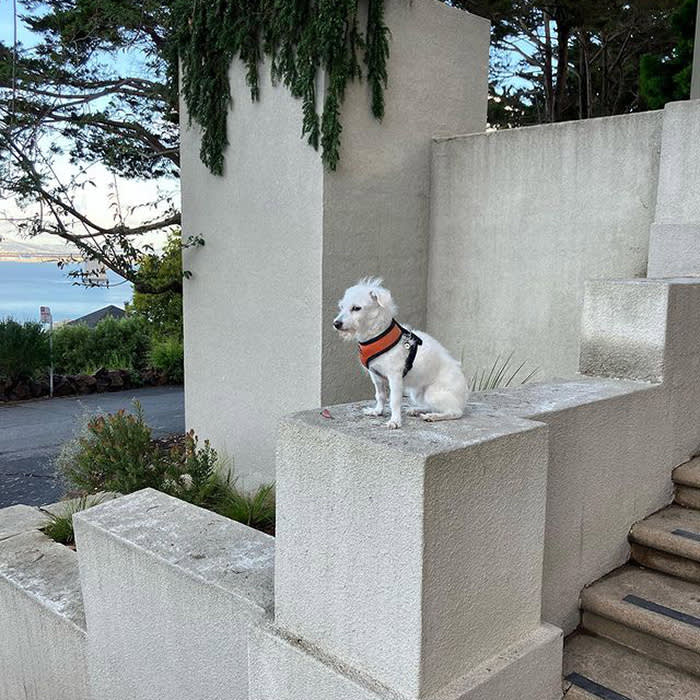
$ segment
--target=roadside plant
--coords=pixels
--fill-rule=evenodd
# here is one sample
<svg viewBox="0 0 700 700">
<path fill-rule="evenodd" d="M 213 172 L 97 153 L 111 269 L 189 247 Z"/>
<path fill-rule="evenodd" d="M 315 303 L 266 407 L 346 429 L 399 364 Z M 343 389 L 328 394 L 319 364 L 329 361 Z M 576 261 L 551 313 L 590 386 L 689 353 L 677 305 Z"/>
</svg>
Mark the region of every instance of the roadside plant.
<svg viewBox="0 0 700 700">
<path fill-rule="evenodd" d="M 41 324 L 33 322 L 26 322 L 21 324 L 9 318 L 0 321 L 0 375 L 14 382 L 19 380 L 32 378 L 36 373 L 49 365 L 49 353 L 48 336 L 43 330 Z"/>
<path fill-rule="evenodd" d="M 115 413 L 87 417 L 78 436 L 64 446 L 57 461 L 57 467 L 72 487 L 81 493 L 116 492 L 125 494 L 150 487 L 271 534 L 275 531 L 275 501 L 273 485 L 265 485 L 250 493 L 239 488 L 229 469 L 227 475 L 223 476 L 226 463 L 210 445 L 206 439 L 202 445 L 192 429 L 166 448 L 153 439 L 151 428 L 145 423 L 141 405 L 135 400 L 133 414 L 120 409 Z M 69 528 L 63 521 L 54 525 L 59 534 Z"/>
<path fill-rule="evenodd" d="M 173 383 L 181 383 L 184 379 L 184 349 L 182 341 L 176 338 L 167 338 L 155 343 L 150 354 L 150 362 L 153 367 L 164 372 L 168 382 Z"/>
<path fill-rule="evenodd" d="M 164 471 L 157 461 L 155 448 L 152 443 L 151 429 L 145 423 L 141 405 L 134 401 L 135 413 L 128 413 L 122 409 L 113 414 L 99 415 L 88 418 L 79 436 L 64 446 L 57 460 L 58 469 L 72 486 L 79 491 L 90 493 L 101 491 L 112 491 L 127 493 L 146 487 L 159 488 L 164 479 Z"/>
</svg>

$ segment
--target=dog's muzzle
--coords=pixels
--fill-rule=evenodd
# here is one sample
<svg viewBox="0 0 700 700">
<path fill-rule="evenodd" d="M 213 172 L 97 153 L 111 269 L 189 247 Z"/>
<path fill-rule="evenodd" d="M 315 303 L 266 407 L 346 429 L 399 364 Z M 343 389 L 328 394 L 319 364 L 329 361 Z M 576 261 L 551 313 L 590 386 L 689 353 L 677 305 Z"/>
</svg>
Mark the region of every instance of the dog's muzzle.
<svg viewBox="0 0 700 700">
<path fill-rule="evenodd" d="M 342 322 L 343 321 L 335 320 L 333 323 L 334 328 L 337 330 L 342 330 L 343 325 Z"/>
</svg>

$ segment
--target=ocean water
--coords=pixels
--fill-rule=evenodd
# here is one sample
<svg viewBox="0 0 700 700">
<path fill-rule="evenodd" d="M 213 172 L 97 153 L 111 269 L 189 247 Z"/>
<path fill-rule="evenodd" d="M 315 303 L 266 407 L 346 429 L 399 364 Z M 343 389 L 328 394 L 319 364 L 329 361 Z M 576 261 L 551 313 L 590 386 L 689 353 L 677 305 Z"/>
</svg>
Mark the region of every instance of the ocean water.
<svg viewBox="0 0 700 700">
<path fill-rule="evenodd" d="M 54 322 L 74 319 L 111 304 L 123 308 L 125 303 L 132 300 L 132 285 L 110 271 L 108 273 L 109 287 L 88 288 L 74 284 L 74 280 L 66 276 L 69 269 L 76 269 L 80 266 L 68 266 L 62 270 L 53 262 L 13 262 L 1 261 L 0 266 L 0 318 L 11 317 L 18 321 L 39 321 L 39 306 L 50 306 Z"/>
</svg>

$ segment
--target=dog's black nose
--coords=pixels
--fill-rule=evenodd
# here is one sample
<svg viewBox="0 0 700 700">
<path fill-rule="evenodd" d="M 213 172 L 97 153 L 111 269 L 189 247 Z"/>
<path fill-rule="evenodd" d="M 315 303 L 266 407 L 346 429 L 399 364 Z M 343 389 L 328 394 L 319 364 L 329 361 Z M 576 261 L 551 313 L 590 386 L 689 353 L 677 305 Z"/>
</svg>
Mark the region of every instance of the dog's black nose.
<svg viewBox="0 0 700 700">
<path fill-rule="evenodd" d="M 334 327 L 339 330 L 342 328 L 342 322 L 338 320 L 335 320 L 333 323 Z"/>
</svg>

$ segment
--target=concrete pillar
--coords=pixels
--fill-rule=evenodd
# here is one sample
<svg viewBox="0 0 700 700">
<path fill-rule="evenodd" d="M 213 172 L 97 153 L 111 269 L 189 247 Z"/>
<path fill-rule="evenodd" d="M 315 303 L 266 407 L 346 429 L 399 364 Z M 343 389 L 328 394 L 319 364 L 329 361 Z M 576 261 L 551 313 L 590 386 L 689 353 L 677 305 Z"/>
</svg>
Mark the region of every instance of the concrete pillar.
<svg viewBox="0 0 700 700">
<path fill-rule="evenodd" d="M 146 489 L 74 515 L 82 588 L 88 632 L 88 670 L 94 700 L 157 700 L 181 698 L 189 700 L 248 700 L 247 627 L 265 622 L 271 614 L 273 576 L 274 538 L 154 490 Z"/>
<path fill-rule="evenodd" d="M 698 3 L 695 33 L 694 52 L 692 73 L 691 94 L 691 99 L 700 99 L 700 3 Z"/>
<path fill-rule="evenodd" d="M 274 441 L 278 418 L 293 411 L 368 395 L 371 391 L 354 358 L 354 348 L 339 341 L 331 326 L 336 303 L 345 288 L 365 274 L 382 274 L 401 305 L 401 319 L 420 326 L 425 324 L 431 137 L 484 130 L 486 121 L 489 22 L 435 0 L 387 2 L 386 21 L 391 30 L 391 53 L 385 117 L 380 124 L 370 114 L 367 83 L 350 85 L 342 111 L 343 126 L 341 156 L 337 172 L 324 171 L 318 154 L 300 139 L 301 107 L 284 89 L 271 87 L 266 66 L 261 67 L 261 100 L 251 105 L 241 65 L 234 64 L 229 75 L 235 100 L 228 122 L 229 146 L 224 177 L 213 177 L 199 161 L 197 129 L 187 129 L 187 116 L 183 117 L 182 158 L 183 235 L 202 234 L 207 245 L 186 251 L 183 265 L 193 274 L 184 291 L 186 423 L 235 459 L 236 471 L 249 485 L 274 478 Z"/>
<path fill-rule="evenodd" d="M 561 635 L 558 629 L 541 625 L 541 591 L 547 456 L 547 429 L 541 424 L 514 418 L 480 415 L 427 427 L 418 419 L 408 419 L 401 431 L 387 431 L 382 421 L 365 418 L 357 404 L 331 407 L 331 420 L 313 410 L 288 419 L 282 424 L 278 452 L 277 496 L 278 510 L 275 573 L 275 629 L 256 631 L 251 640 L 251 700 L 324 700 L 346 698 L 420 698 L 516 700 L 548 700 L 560 697 Z"/>
<path fill-rule="evenodd" d="M 584 374 L 660 382 L 666 395 L 666 419 L 670 427 L 672 456 L 670 466 L 676 466 L 700 452 L 700 344 L 700 280 L 687 279 L 665 280 L 632 280 L 587 282 L 582 325 L 581 370 Z"/>
<path fill-rule="evenodd" d="M 652 278 L 666 278 L 684 276 L 700 276 L 700 180 L 700 99 L 667 104 L 664 110 L 661 151 L 655 218 L 651 228 L 647 277 Z"/>
</svg>

